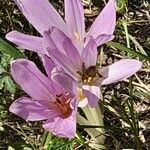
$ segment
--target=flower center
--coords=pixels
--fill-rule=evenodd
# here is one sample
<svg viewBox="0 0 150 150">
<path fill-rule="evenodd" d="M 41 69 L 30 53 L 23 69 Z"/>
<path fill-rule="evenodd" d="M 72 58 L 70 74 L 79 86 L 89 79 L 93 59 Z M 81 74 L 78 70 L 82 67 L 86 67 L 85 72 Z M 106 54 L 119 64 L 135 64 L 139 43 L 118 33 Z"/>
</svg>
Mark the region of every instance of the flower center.
<svg viewBox="0 0 150 150">
<path fill-rule="evenodd" d="M 57 95 L 56 100 L 54 103 L 60 113 L 62 118 L 66 118 L 70 116 L 72 111 L 71 107 L 70 109 L 70 104 L 71 98 L 68 99 L 66 96 L 67 95 L 60 94 L 62 95 Z"/>
<path fill-rule="evenodd" d="M 99 78 L 100 78 L 104 77 L 100 74 L 99 73 L 96 66 L 91 66 L 87 68 L 86 68 L 84 63 L 83 62 L 82 68 L 82 72 L 78 71 L 77 72 L 80 76 L 81 74 L 82 81 L 84 84 L 91 85 Z"/>
</svg>

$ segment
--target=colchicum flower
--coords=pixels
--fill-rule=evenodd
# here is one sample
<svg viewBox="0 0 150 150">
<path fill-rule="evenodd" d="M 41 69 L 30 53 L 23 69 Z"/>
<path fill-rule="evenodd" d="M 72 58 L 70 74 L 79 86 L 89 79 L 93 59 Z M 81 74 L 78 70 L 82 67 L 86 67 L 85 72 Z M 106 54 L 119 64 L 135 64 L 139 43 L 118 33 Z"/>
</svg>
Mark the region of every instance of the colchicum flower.
<svg viewBox="0 0 150 150">
<path fill-rule="evenodd" d="M 77 101 L 74 95 L 65 90 L 55 83 L 49 78 L 40 72 L 34 63 L 28 60 L 24 59 L 20 59 L 13 61 L 11 64 L 11 72 L 14 79 L 21 87 L 30 97 L 22 97 L 18 99 L 12 103 L 9 109 L 10 111 L 11 112 L 21 117 L 27 121 L 35 121 L 44 120 L 43 128 L 44 128 L 50 131 L 54 134 L 61 137 L 73 138 L 75 136 L 76 130 L 76 111 Z M 53 69 L 54 65 L 48 58 L 44 56 L 44 64 L 46 68 L 47 73 L 49 74 L 52 69 Z M 73 86 L 68 84 L 69 87 Z"/>
<path fill-rule="evenodd" d="M 97 45 L 98 46 L 103 44 L 104 43 L 113 39 L 113 34 L 115 27 L 116 21 L 115 0 L 109 0 L 109 1 L 102 11 L 98 16 L 87 33 L 85 31 L 85 23 L 83 6 L 82 5 L 81 0 L 64 0 L 65 6 L 65 21 L 63 20 L 59 14 L 50 3 L 46 0 L 15 0 L 15 2 L 28 20 L 37 30 L 42 36 L 42 37 L 40 37 L 32 36 L 21 33 L 17 31 L 13 31 L 7 34 L 6 37 L 8 40 L 18 45 L 23 48 L 38 52 L 39 53 L 43 54 L 47 54 L 47 51 L 43 49 L 42 43 L 42 39 L 45 30 L 46 31 L 47 31 L 53 27 L 55 27 L 62 31 L 65 34 L 72 39 L 72 41 L 78 48 L 80 53 L 81 51 L 82 53 L 82 48 L 87 45 L 88 42 L 91 36 L 93 37 Z"/>
<path fill-rule="evenodd" d="M 79 78 L 80 78 L 85 82 L 89 82 L 93 78 L 88 78 L 87 73 L 91 74 L 91 70 L 94 70 L 94 74 L 92 76 L 98 75 L 97 70 L 94 65 L 95 65 L 95 61 L 97 56 L 97 51 L 96 47 L 104 43 L 113 39 L 113 34 L 115 27 L 116 21 L 115 0 L 109 0 L 109 1 L 102 11 L 98 16 L 87 33 L 85 31 L 85 25 L 84 12 L 81 0 L 64 0 L 65 6 L 65 22 L 51 4 L 46 0 L 15 0 L 15 2 L 18 6 L 22 12 L 29 21 L 37 30 L 43 37 L 30 36 L 16 31 L 9 32 L 6 36 L 7 39 L 23 48 L 35 51 L 41 54 L 45 54 L 49 55 L 45 46 L 43 48 L 43 38 L 45 31 L 51 30 L 54 28 L 56 28 L 65 35 L 70 38 L 72 42 L 75 46 L 72 47 L 77 47 L 78 52 L 80 55 L 84 55 L 83 59 L 88 59 L 84 63 L 81 58 L 82 64 L 80 61 L 80 67 L 76 70 Z M 84 105 L 88 102 L 86 97 L 93 99 L 91 105 L 91 106 L 95 106 L 97 102 L 100 97 L 100 90 L 97 86 L 89 87 L 85 86 L 84 95 L 81 88 L 77 88 L 77 96 L 81 99 L 80 104 Z M 72 55 L 70 50 L 69 43 L 63 43 L 68 50 L 66 55 Z M 73 55 L 74 60 L 80 59 L 80 56 L 74 57 Z M 55 41 L 61 40 L 62 39 L 57 39 L 57 35 Z M 86 49 L 88 51 L 85 53 Z M 90 93 L 88 88 L 90 88 Z M 90 66 L 90 69 L 86 69 L 89 68 Z M 60 42 L 62 45 L 61 41 Z M 101 83 L 101 78 L 100 81 Z"/>
<path fill-rule="evenodd" d="M 64 77 L 66 72 L 73 80 L 80 89 L 77 89 L 81 96 L 80 97 L 81 99 L 87 97 L 88 101 L 91 107 L 95 107 L 96 106 L 101 94 L 100 93 L 100 85 L 105 85 L 120 81 L 125 79 L 129 77 L 139 70 L 141 66 L 142 65 L 140 61 L 132 59 L 123 59 L 109 66 L 105 67 L 99 67 L 96 65 L 97 57 L 97 46 L 94 39 L 91 36 L 88 43 L 81 53 L 79 53 L 78 49 L 74 45 L 70 38 L 69 38 L 62 32 L 58 29 L 57 28 L 53 28 L 52 30 L 45 32 L 43 38 L 45 50 L 46 48 L 51 58 L 57 65 L 62 67 L 65 73 L 59 69 L 55 68 L 52 72 L 52 79 L 59 83 L 63 86 L 65 83 Z M 59 76 L 63 76 L 62 78 Z"/>
<path fill-rule="evenodd" d="M 125 59 L 115 63 L 114 64 L 104 68 L 99 68 L 96 66 L 97 52 L 97 46 L 101 45 L 104 43 L 113 39 L 113 33 L 115 28 L 116 20 L 115 0 L 109 0 L 104 8 L 93 23 L 91 27 L 87 33 L 85 31 L 84 11 L 82 5 L 81 0 L 64 0 L 65 6 L 65 22 L 58 13 L 47 0 L 15 0 L 16 3 L 25 16 L 29 21 L 37 30 L 41 35 L 42 37 L 31 36 L 15 31 L 10 32 L 6 36 L 7 39 L 24 48 L 32 50 L 37 52 L 41 54 L 46 54 L 50 56 L 57 65 L 62 67 L 65 73 L 58 71 L 56 67 L 53 71 L 53 80 L 58 81 L 64 85 L 61 86 L 65 86 L 65 82 L 69 82 L 64 80 L 66 73 L 70 76 L 77 86 L 77 94 L 81 100 L 88 101 L 91 107 L 95 107 L 101 94 L 99 86 L 105 84 L 116 82 L 124 79 L 130 76 L 136 72 L 141 67 L 141 63 L 139 61 L 131 59 Z"/>
</svg>

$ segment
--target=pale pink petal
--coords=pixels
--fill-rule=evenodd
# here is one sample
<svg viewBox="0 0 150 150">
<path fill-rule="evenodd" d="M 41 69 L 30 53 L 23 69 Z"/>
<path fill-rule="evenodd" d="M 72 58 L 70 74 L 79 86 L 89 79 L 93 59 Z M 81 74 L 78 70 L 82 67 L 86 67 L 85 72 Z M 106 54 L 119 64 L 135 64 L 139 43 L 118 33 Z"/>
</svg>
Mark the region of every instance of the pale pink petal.
<svg viewBox="0 0 150 150">
<path fill-rule="evenodd" d="M 85 30 L 84 13 L 83 7 L 81 1 L 82 0 L 67 0 L 63 1 L 65 2 L 65 18 L 67 25 L 68 30 L 68 34 L 69 34 L 71 38 L 75 39 L 77 35 L 78 37 L 79 35 L 78 39 L 79 37 L 82 41 L 84 38 L 85 34 Z"/>
<path fill-rule="evenodd" d="M 48 102 L 53 100 L 52 96 L 50 92 L 51 92 L 51 83 L 49 79 L 43 74 L 41 73 L 34 63 L 28 60 L 24 59 L 17 59 L 19 60 L 12 61 L 11 66 L 11 72 L 14 79 L 21 87 L 24 91 L 34 99 L 43 101 L 44 102 Z"/>
<path fill-rule="evenodd" d="M 101 70 L 101 73 L 105 78 L 102 83 L 102 85 L 110 84 L 116 82 L 121 81 L 129 77 L 135 73 L 141 68 L 142 64 L 140 61 L 133 59 L 123 59 L 111 65 L 106 67 Z"/>
<path fill-rule="evenodd" d="M 74 138 L 76 131 L 76 123 L 75 114 L 72 115 L 68 118 L 64 119 L 59 117 L 56 117 L 52 119 L 50 119 L 43 125 L 43 129 L 44 128 L 49 131 L 53 133 L 53 134 L 58 136 L 61 137 L 70 138 Z"/>
<path fill-rule="evenodd" d="M 100 98 L 101 98 L 101 92 L 99 87 L 95 86 L 84 85 L 82 86 L 83 90 L 83 94 L 87 97 L 89 105 L 92 107 L 96 107 Z"/>
<path fill-rule="evenodd" d="M 96 39 L 99 35 L 104 34 L 105 34 L 109 36 L 110 34 L 110 37 L 113 33 L 115 29 L 116 21 L 116 4 L 115 0 L 109 0 L 108 2 L 102 11 L 96 19 L 92 25 L 89 32 L 89 35 L 93 36 Z M 99 43 L 98 41 L 97 44 Z"/>
<path fill-rule="evenodd" d="M 72 78 L 74 78 L 78 79 L 79 75 L 79 74 L 76 72 L 80 70 L 80 66 L 79 66 L 74 62 L 71 60 L 73 58 L 68 58 L 65 53 L 64 51 L 58 50 L 58 49 L 52 38 L 49 34 L 51 32 L 45 32 L 44 34 L 43 41 L 43 45 L 48 52 L 50 57 L 56 65 L 57 65 L 63 68 L 65 72 L 69 74 Z"/>
<path fill-rule="evenodd" d="M 58 84 L 62 87 L 67 91 L 73 92 L 74 88 L 73 90 L 73 82 L 74 80 L 63 71 L 62 68 L 58 67 L 57 67 L 53 69 L 51 73 L 51 76 L 52 80 Z"/>
<path fill-rule="evenodd" d="M 34 51 L 38 53 L 45 54 L 48 52 L 46 50 L 45 52 L 42 46 L 42 38 L 34 36 L 24 34 L 17 31 L 13 31 L 9 32 L 6 36 L 6 39 L 14 43 L 22 48 L 29 50 L 30 50 Z"/>
<path fill-rule="evenodd" d="M 51 82 L 51 94 L 52 92 L 54 96 L 57 95 L 58 95 L 62 94 L 63 90 L 61 86 L 60 85 L 55 83 L 52 79 L 51 77 L 52 71 L 56 66 L 52 60 L 50 59 L 51 58 L 46 55 L 41 55 L 41 60 L 42 58 L 43 64 L 49 79 Z"/>
<path fill-rule="evenodd" d="M 114 35 L 110 35 L 102 34 L 98 36 L 95 38 L 95 41 L 98 46 L 99 46 L 114 39 Z"/>
<path fill-rule="evenodd" d="M 97 46 L 93 38 L 91 36 L 90 40 L 84 49 L 82 56 L 82 57 L 84 61 L 86 69 L 87 68 L 91 66 L 95 66 L 96 65 L 97 57 Z"/>
<path fill-rule="evenodd" d="M 69 59 L 71 58 L 68 58 L 61 52 L 57 50 L 51 49 L 48 48 L 49 55 L 54 62 L 59 66 L 63 68 L 66 73 L 76 80 L 79 80 L 77 79 L 81 77 L 80 76 L 77 72 L 78 70 L 79 72 L 81 68 L 78 67 L 75 63 L 76 62 L 73 62 Z"/>
<path fill-rule="evenodd" d="M 50 37 L 51 37 L 54 43 L 58 49 L 60 51 L 64 53 L 72 62 L 76 62 L 77 65 L 81 67 L 82 65 L 82 61 L 79 53 L 77 49 L 72 42 L 70 38 L 69 38 L 61 31 L 57 28 L 55 27 L 53 27 L 50 32 L 49 30 L 47 33 L 45 31 L 45 41 L 46 39 L 47 41 L 49 36 L 49 41 L 50 41 Z M 51 44 L 52 46 L 52 43 L 48 43 Z"/>
<path fill-rule="evenodd" d="M 50 27 L 55 26 L 57 27 L 65 33 L 67 33 L 67 30 L 66 25 L 62 18 L 61 17 L 51 4 L 50 4 L 48 0 L 15 0 L 15 2 L 18 6 L 22 12 L 31 24 L 43 35 L 44 31 L 48 30 Z"/>
<path fill-rule="evenodd" d="M 52 60 L 50 59 L 51 58 L 46 55 L 41 55 L 41 57 L 44 67 L 49 78 L 51 78 L 51 73 L 52 71 L 56 66 Z"/>
<path fill-rule="evenodd" d="M 38 102 L 26 97 L 22 97 L 18 99 L 12 103 L 9 109 L 9 111 L 21 117 L 27 121 L 36 121 L 49 119 L 50 115 L 51 117 L 55 117 L 58 116 L 58 113 L 53 109 L 50 110 Z"/>
</svg>

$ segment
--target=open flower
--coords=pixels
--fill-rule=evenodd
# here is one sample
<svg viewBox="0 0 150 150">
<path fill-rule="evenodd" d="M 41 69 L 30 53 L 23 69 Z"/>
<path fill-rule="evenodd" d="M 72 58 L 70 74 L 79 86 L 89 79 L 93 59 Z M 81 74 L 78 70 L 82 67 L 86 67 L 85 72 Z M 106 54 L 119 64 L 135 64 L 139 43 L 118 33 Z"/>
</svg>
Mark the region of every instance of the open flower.
<svg viewBox="0 0 150 150">
<path fill-rule="evenodd" d="M 60 30 L 65 34 L 72 39 L 73 42 L 80 50 L 81 51 L 83 47 L 87 44 L 90 38 L 90 36 L 92 36 L 96 42 L 97 46 L 98 46 L 104 43 L 113 39 L 113 34 L 115 27 L 116 21 L 115 0 L 110 0 L 98 16 L 87 33 L 85 31 L 85 23 L 83 6 L 82 5 L 81 0 L 64 0 L 65 6 L 65 22 L 54 8 L 48 1 L 48 0 L 15 0 L 15 2 L 18 6 L 22 12 L 31 24 L 36 28 L 39 33 L 43 36 L 44 32 L 50 29 L 54 26 Z M 47 51 L 44 50 L 42 46 L 42 37 L 38 37 L 34 36 L 26 35 L 22 33 L 16 31 L 12 31 L 6 35 L 6 38 L 10 41 L 18 45 L 23 48 L 38 52 L 39 53 L 43 54 L 47 54 Z"/>
<path fill-rule="evenodd" d="M 11 72 L 14 79 L 21 87 L 30 97 L 22 97 L 18 99 L 12 103 L 9 109 L 10 111 L 11 112 L 21 117 L 27 121 L 34 121 L 45 120 L 45 123 L 43 125 L 44 128 L 50 131 L 54 134 L 61 137 L 73 138 L 75 136 L 76 130 L 76 108 L 77 102 L 75 96 L 62 88 L 50 79 L 40 72 L 34 63 L 28 60 L 24 59 L 20 59 L 13 61 L 11 64 Z M 46 70 L 50 71 L 53 67 L 53 64 L 47 59 L 45 59 L 44 64 L 46 66 Z"/>
<path fill-rule="evenodd" d="M 84 57 L 86 57 L 86 55 L 89 51 L 90 48 L 94 48 L 93 53 L 90 52 L 91 56 L 97 58 L 97 53 L 96 47 L 112 39 L 113 38 L 113 34 L 115 27 L 116 21 L 115 0 L 110 0 L 106 5 L 102 11 L 98 16 L 87 33 L 85 31 L 84 11 L 82 5 L 81 0 L 64 0 L 65 4 L 65 22 L 58 13 L 47 0 L 15 0 L 15 2 L 18 6 L 22 12 L 29 21 L 37 30 L 41 35 L 42 37 L 31 36 L 15 31 L 10 32 L 6 36 L 7 39 L 23 48 L 35 51 L 41 54 L 48 54 L 47 49 L 43 48 L 42 42 L 43 40 L 44 32 L 55 27 L 68 37 L 70 38 L 72 42 L 75 46 L 80 54 L 87 49 L 88 51 Z M 79 96 L 81 100 L 87 95 L 92 98 L 95 103 L 100 97 L 100 89 L 94 85 L 91 90 L 95 93 L 93 94 L 88 92 L 87 87 L 84 93 L 79 89 L 77 87 L 77 91 L 79 91 Z M 82 71 L 86 68 L 91 65 L 91 60 L 89 56 L 88 57 L 89 65 L 80 62 L 80 67 L 76 73 L 77 73 L 80 79 L 85 79 Z M 69 51 L 69 44 L 65 43 L 66 47 L 68 50 L 67 55 L 72 55 Z M 81 58 L 77 56 L 75 57 L 73 56 L 74 60 L 78 60 Z M 91 37 L 97 43 L 91 42 Z M 88 47 L 92 45 L 94 47 Z M 56 40 L 58 40 L 56 35 Z M 88 44 L 93 43 L 95 44 Z M 95 95 L 96 92 L 96 97 Z M 87 102 L 87 98 L 86 99 Z"/>
<path fill-rule="evenodd" d="M 132 59 L 123 59 L 111 65 L 106 67 L 100 68 L 96 65 L 97 57 L 97 46 L 95 40 L 91 36 L 88 43 L 81 53 L 80 51 L 80 54 L 77 48 L 76 48 L 70 38 L 69 38 L 62 32 L 58 29 L 57 28 L 53 28 L 53 29 L 44 33 L 44 35 L 43 39 L 45 50 L 46 48 L 51 58 L 57 65 L 62 67 L 65 72 L 70 76 L 80 89 L 81 87 L 82 89 L 83 94 L 80 94 L 82 98 L 86 96 L 91 107 L 96 107 L 97 103 L 100 98 L 100 85 L 104 85 L 120 81 L 125 79 L 129 77 L 139 70 L 140 69 L 142 64 L 140 61 Z M 59 82 L 62 83 L 60 76 L 60 71 L 55 68 L 52 72 L 52 76 L 53 80 L 58 81 L 57 76 L 59 77 Z M 64 76 L 62 72 L 61 74 L 63 76 Z"/>
</svg>

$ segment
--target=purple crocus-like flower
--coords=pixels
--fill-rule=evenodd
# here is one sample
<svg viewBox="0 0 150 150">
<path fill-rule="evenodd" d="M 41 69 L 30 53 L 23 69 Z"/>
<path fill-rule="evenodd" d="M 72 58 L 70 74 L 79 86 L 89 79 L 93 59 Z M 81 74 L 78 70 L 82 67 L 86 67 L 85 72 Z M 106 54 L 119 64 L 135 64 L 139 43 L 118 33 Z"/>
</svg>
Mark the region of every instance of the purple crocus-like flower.
<svg viewBox="0 0 150 150">
<path fill-rule="evenodd" d="M 109 84 L 123 80 L 129 77 L 139 70 L 140 69 L 142 64 L 140 61 L 132 59 L 123 59 L 109 66 L 100 68 L 96 65 L 97 57 L 97 46 L 95 40 L 91 36 L 87 45 L 83 48 L 82 52 L 79 53 L 78 49 L 76 48 L 70 38 L 69 38 L 62 32 L 58 29 L 57 28 L 53 28 L 53 29 L 44 33 L 43 42 L 44 40 L 44 46 L 47 50 L 51 58 L 57 65 L 62 67 L 64 71 L 65 72 L 73 79 L 77 86 L 78 87 L 83 89 L 81 90 L 80 88 L 79 92 L 81 96 L 81 99 L 87 97 L 89 103 L 91 107 L 96 107 L 97 103 L 100 98 L 100 85 L 104 85 Z M 63 70 L 61 73 L 60 69 L 55 68 L 52 72 L 52 78 L 57 82 L 61 83 L 62 86 L 65 85 L 64 75 Z M 62 78 L 59 76 L 63 76 Z"/>
<path fill-rule="evenodd" d="M 116 82 L 124 79 L 130 76 L 136 72 L 141 67 L 141 63 L 139 61 L 131 59 L 125 59 L 115 63 L 107 67 L 103 68 L 97 68 L 96 65 L 97 51 L 96 47 L 102 44 L 113 39 L 113 34 L 115 27 L 116 21 L 115 0 L 109 0 L 105 7 L 98 16 L 87 33 L 85 31 L 84 12 L 83 7 L 80 0 L 64 0 L 65 4 L 65 22 L 58 13 L 47 0 L 15 0 L 16 3 L 25 16 L 30 22 L 39 32 L 43 37 L 38 37 L 26 35 L 22 33 L 15 31 L 10 32 L 6 36 L 7 39 L 24 48 L 32 50 L 42 54 L 50 55 L 55 63 L 63 68 L 63 71 L 65 71 L 79 88 L 77 90 L 81 99 L 88 98 L 89 103 L 92 107 L 96 106 L 97 102 L 100 97 L 100 91 L 99 86 L 105 84 Z M 65 86 L 69 79 L 65 80 L 64 78 L 67 78 L 65 73 L 60 72 L 56 67 L 53 71 L 53 80 L 58 81 Z"/>
<path fill-rule="evenodd" d="M 39 33 L 43 36 L 44 32 L 50 29 L 54 26 L 60 30 L 65 34 L 72 39 L 73 43 L 78 47 L 79 51 L 82 51 L 82 48 L 87 45 L 88 41 L 89 41 L 91 36 L 93 37 L 97 45 L 98 46 L 103 44 L 104 43 L 113 39 L 113 34 L 115 27 L 116 21 L 115 0 L 110 0 L 98 16 L 87 33 L 85 31 L 85 23 L 83 6 L 82 5 L 81 0 L 64 0 L 65 6 L 65 22 L 58 13 L 48 1 L 49 0 L 15 0 L 15 2 L 18 6 L 22 12 L 31 24 L 36 28 Z M 16 31 L 12 31 L 6 35 L 6 38 L 10 41 L 18 45 L 23 48 L 38 52 L 39 53 L 43 54 L 47 54 L 47 51 L 43 49 L 42 42 L 42 37 L 38 37 L 34 36 L 26 35 L 22 33 Z"/>
<path fill-rule="evenodd" d="M 76 108 L 77 102 L 75 96 L 62 88 L 50 79 L 40 72 L 34 63 L 28 60 L 24 59 L 20 59 L 13 61 L 11 64 L 11 72 L 14 79 L 21 87 L 30 97 L 22 97 L 18 99 L 12 103 L 9 109 L 10 111 L 11 112 L 21 117 L 27 121 L 34 121 L 45 120 L 44 124 L 43 125 L 44 128 L 50 131 L 54 134 L 61 137 L 73 138 L 75 136 L 76 130 Z M 46 68 L 47 73 L 49 74 L 52 69 L 53 69 L 54 65 L 46 56 L 43 57 L 44 64 Z M 68 86 L 70 86 L 71 87 L 72 86 L 68 84 Z"/>
</svg>

